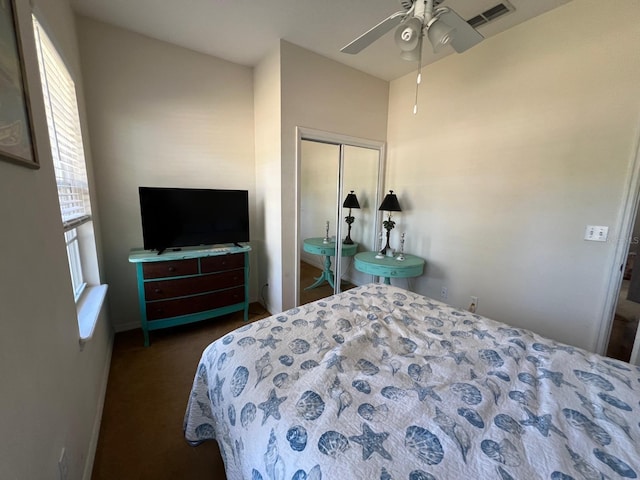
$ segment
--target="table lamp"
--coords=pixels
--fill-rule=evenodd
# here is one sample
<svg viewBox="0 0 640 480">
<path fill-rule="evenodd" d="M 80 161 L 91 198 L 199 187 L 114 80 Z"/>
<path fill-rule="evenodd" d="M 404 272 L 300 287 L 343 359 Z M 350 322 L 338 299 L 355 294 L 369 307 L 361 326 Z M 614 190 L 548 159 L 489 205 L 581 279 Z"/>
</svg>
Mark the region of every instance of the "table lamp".
<svg viewBox="0 0 640 480">
<path fill-rule="evenodd" d="M 342 243 L 350 245 L 354 243 L 350 237 L 351 227 L 355 219 L 351 214 L 351 208 L 360 209 L 360 206 L 357 198 L 352 189 L 345 199 L 343 204 L 343 208 L 348 208 L 349 210 L 348 216 L 345 217 L 345 220 L 348 226 L 348 232 L 346 237 Z"/>
<path fill-rule="evenodd" d="M 381 251 L 385 253 L 389 256 L 393 254 L 389 242 L 390 232 L 395 226 L 395 222 L 391 218 L 391 212 L 398 212 L 402 211 L 396 195 L 390 190 L 383 200 L 383 201 L 378 210 L 388 212 L 388 216 L 387 220 L 383 221 L 383 226 L 386 230 L 386 245 Z"/>
</svg>

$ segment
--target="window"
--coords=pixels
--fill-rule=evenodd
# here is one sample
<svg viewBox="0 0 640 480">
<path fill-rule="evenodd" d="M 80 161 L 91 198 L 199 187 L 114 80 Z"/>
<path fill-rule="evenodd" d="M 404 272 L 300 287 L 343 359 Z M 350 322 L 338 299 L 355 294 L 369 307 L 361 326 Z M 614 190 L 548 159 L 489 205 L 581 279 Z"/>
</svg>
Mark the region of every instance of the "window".
<svg viewBox="0 0 640 480">
<path fill-rule="evenodd" d="M 49 134 L 57 187 L 61 216 L 65 234 L 65 239 L 72 287 L 77 305 L 85 305 L 87 297 L 96 298 L 96 293 L 86 286 L 99 284 L 92 219 L 83 143 L 74 81 L 54 45 L 34 15 L 33 20 L 35 40 Z M 85 338 L 86 328 L 83 323 L 81 308 L 78 307 L 81 338 Z M 99 296 L 101 305 L 104 295 L 103 291 Z M 89 329 L 93 332 L 93 324 Z"/>
<path fill-rule="evenodd" d="M 71 276 L 72 285 L 75 299 L 77 300 L 83 292 L 86 285 L 82 271 L 82 264 L 80 258 L 80 253 L 77 228 L 73 228 L 70 230 L 65 231 L 65 236 L 67 252 Z"/>
</svg>

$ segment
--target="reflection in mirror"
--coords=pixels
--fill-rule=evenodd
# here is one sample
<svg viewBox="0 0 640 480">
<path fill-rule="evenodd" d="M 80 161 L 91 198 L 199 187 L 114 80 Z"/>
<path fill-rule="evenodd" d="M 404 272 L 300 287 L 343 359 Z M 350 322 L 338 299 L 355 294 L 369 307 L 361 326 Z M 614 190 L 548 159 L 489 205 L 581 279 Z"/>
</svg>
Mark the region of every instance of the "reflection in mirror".
<svg viewBox="0 0 640 480">
<path fill-rule="evenodd" d="M 351 239 L 358 245 L 357 252 L 375 250 L 376 238 L 376 222 L 378 217 L 377 206 L 379 163 L 379 151 L 374 149 L 345 145 L 343 151 L 342 202 L 352 189 L 357 197 L 361 209 L 351 211 L 354 219 L 351 229 Z M 339 264 L 342 278 L 348 279 L 351 284 L 360 285 L 370 281 L 371 276 L 357 271 L 354 267 L 353 257 L 341 257 Z M 346 237 L 348 226 L 344 218 L 348 215 L 348 209 L 342 208 L 340 215 L 343 227 L 342 240 Z"/>
<path fill-rule="evenodd" d="M 338 185 L 340 149 L 338 145 L 302 140 L 300 151 L 301 158 L 300 167 L 300 237 L 300 276 L 299 281 L 300 305 L 333 294 L 335 284 L 330 272 L 334 270 L 331 256 L 322 255 L 323 251 L 331 248 L 331 244 L 322 243 L 325 236 L 334 241 L 337 235 L 337 224 L 336 201 L 338 193 Z"/>
<path fill-rule="evenodd" d="M 302 139 L 300 146 L 300 199 L 299 244 L 301 262 L 299 280 L 300 304 L 304 304 L 370 281 L 370 276 L 357 271 L 353 267 L 353 256 L 359 251 L 369 251 L 375 248 L 380 161 L 380 150 L 340 144 L 326 143 Z M 360 209 L 352 209 L 351 238 L 354 244 L 342 244 L 349 230 L 345 217 L 349 216 L 349 209 L 342 206 L 351 189 L 357 197 Z M 336 257 L 335 253 L 339 248 L 342 254 Z"/>
</svg>

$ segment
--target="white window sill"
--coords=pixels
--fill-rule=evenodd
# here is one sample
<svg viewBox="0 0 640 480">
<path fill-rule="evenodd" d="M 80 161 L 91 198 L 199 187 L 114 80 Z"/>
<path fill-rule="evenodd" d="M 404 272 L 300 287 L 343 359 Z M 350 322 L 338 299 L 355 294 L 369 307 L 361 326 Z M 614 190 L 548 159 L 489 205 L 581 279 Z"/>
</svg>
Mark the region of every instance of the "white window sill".
<svg viewBox="0 0 640 480">
<path fill-rule="evenodd" d="M 80 299 L 76 304 L 77 310 L 77 316 L 80 340 L 79 340 L 81 347 L 93 336 L 100 312 L 101 312 L 104 302 L 108 286 L 108 285 L 87 286 L 83 292 Z"/>
</svg>

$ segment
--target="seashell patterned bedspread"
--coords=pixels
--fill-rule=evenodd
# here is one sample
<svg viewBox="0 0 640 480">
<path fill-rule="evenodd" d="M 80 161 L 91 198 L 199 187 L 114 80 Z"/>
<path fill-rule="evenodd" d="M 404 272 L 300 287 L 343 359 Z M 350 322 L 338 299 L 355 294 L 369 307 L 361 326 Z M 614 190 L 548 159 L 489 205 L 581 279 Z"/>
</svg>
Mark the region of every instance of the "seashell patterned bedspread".
<svg viewBox="0 0 640 480">
<path fill-rule="evenodd" d="M 211 344 L 204 352 L 197 369 L 184 423 L 186 439 L 194 445 L 214 437 L 218 441 L 229 480 L 307 480 L 364 479 L 368 480 L 523 479 L 577 480 L 635 478 L 640 474 L 640 368 L 548 340 L 529 331 L 508 326 L 393 286 L 370 284 L 246 325 Z"/>
</svg>

